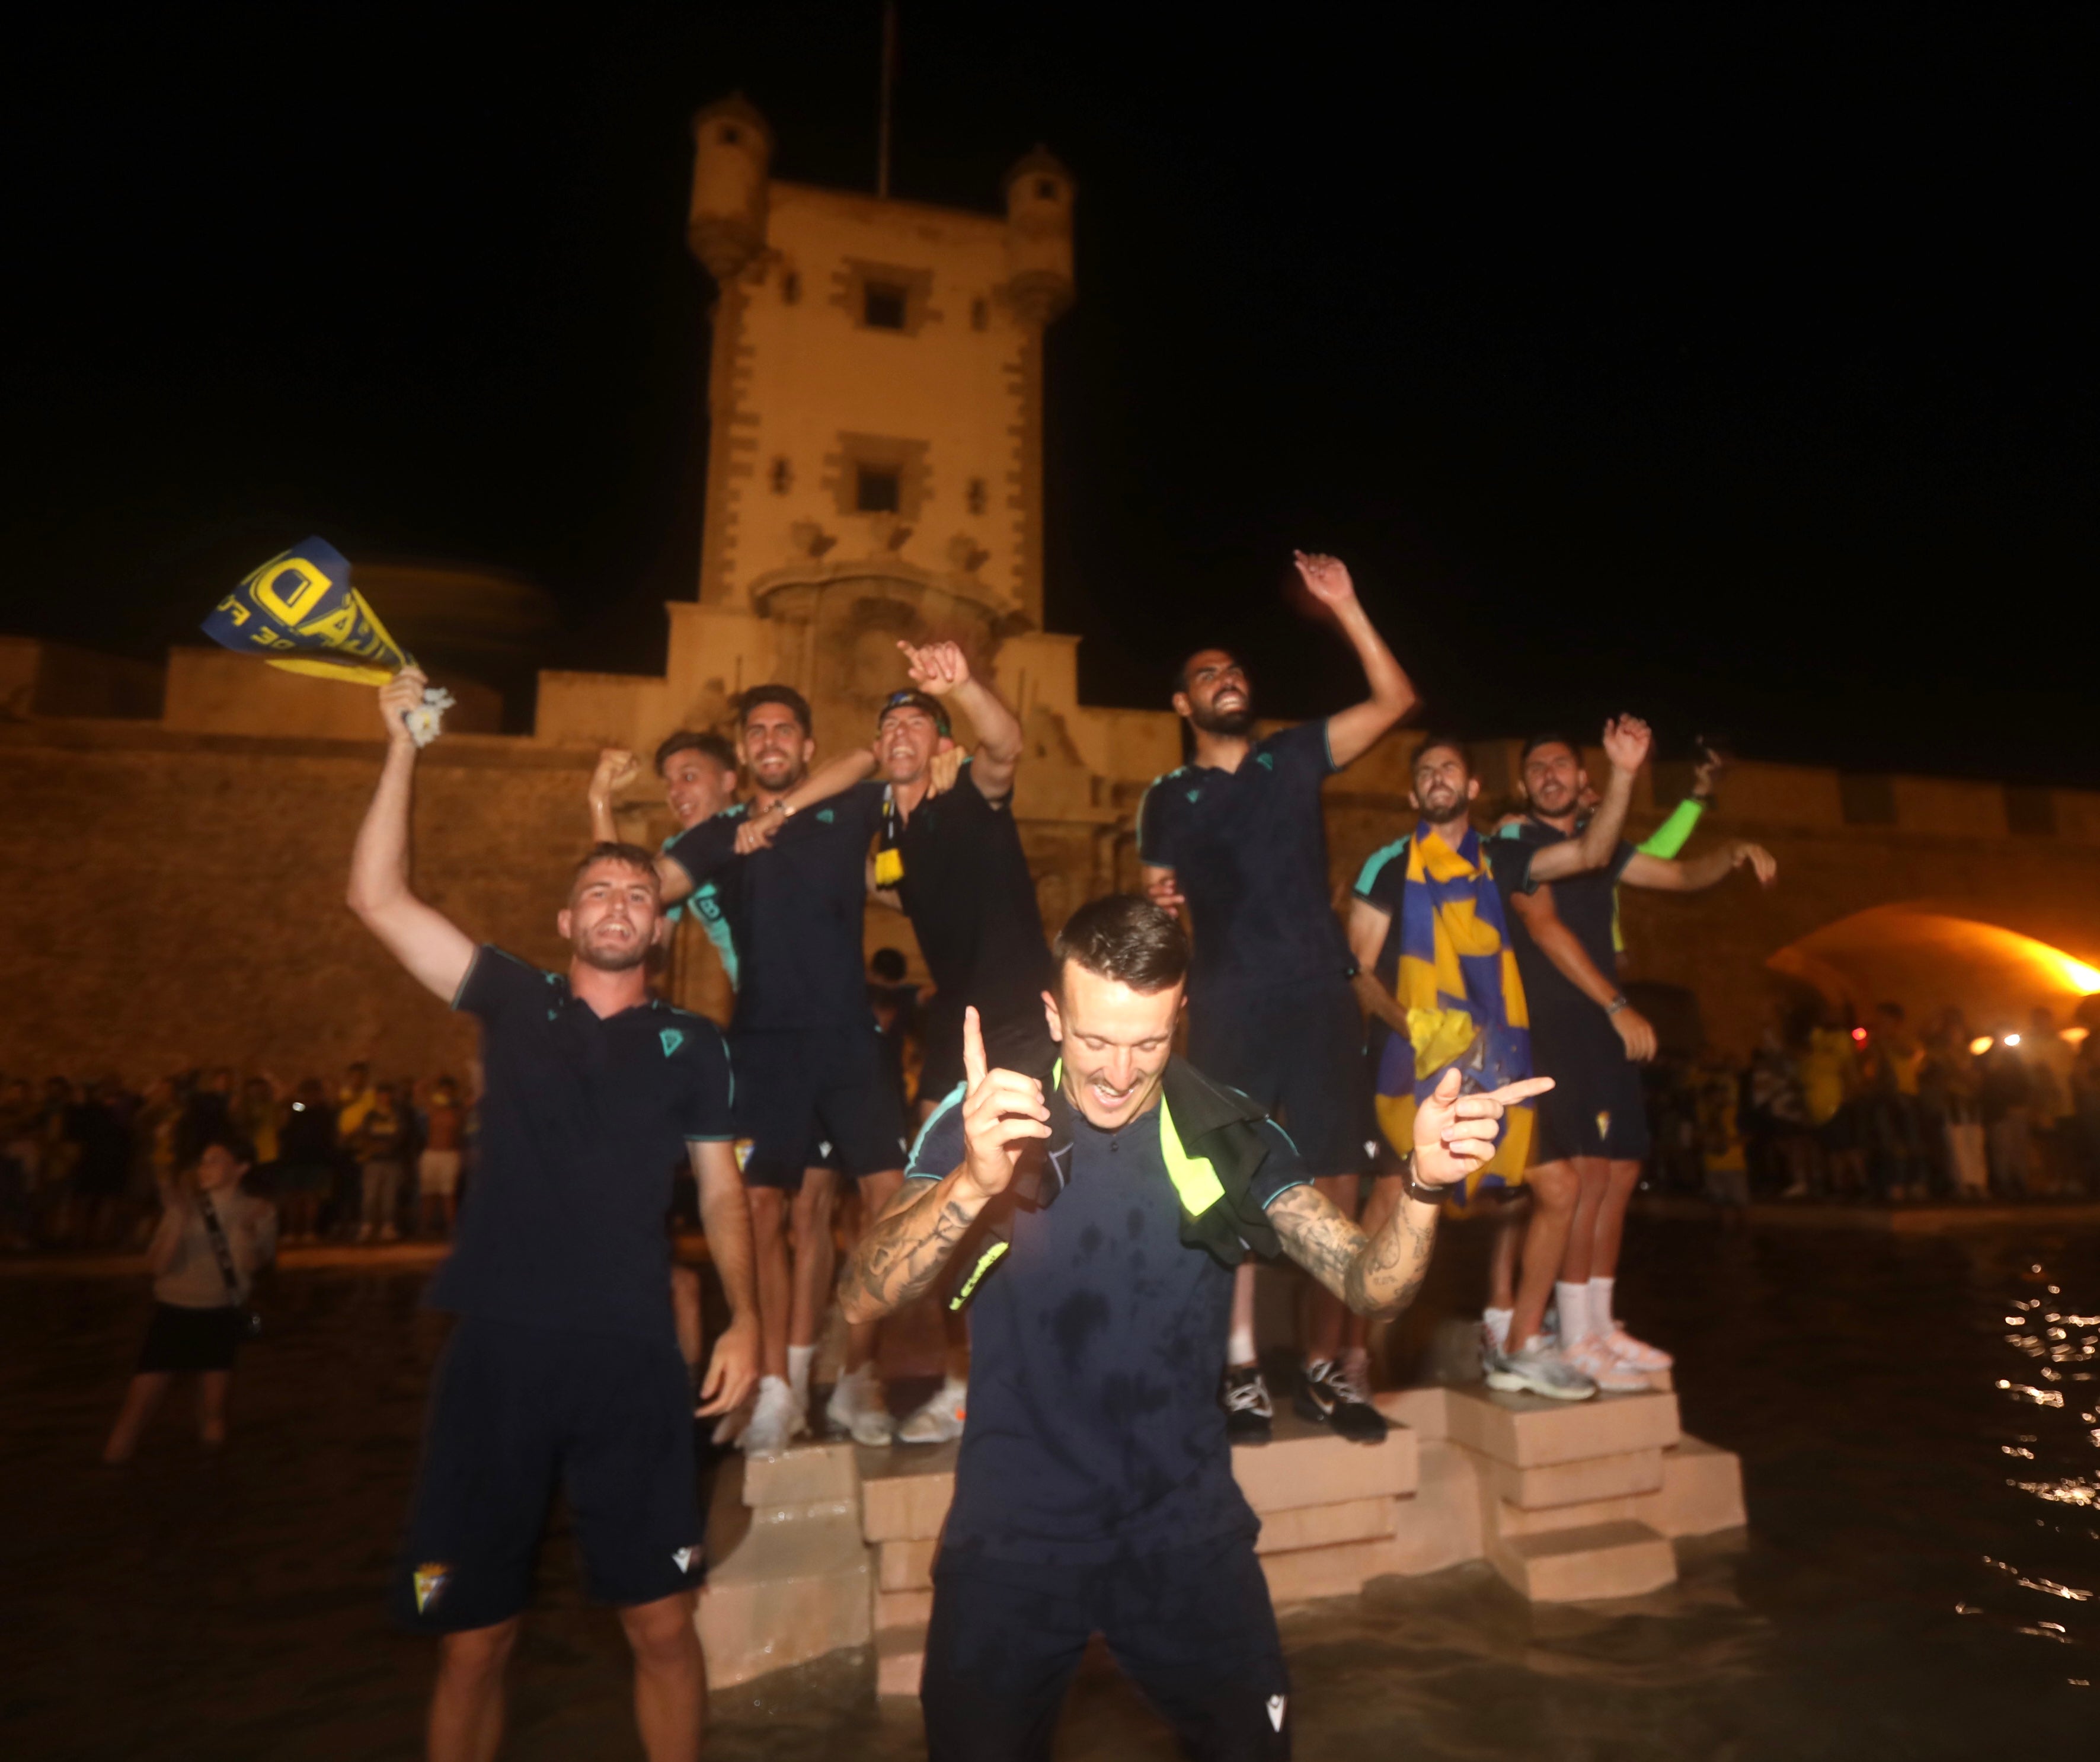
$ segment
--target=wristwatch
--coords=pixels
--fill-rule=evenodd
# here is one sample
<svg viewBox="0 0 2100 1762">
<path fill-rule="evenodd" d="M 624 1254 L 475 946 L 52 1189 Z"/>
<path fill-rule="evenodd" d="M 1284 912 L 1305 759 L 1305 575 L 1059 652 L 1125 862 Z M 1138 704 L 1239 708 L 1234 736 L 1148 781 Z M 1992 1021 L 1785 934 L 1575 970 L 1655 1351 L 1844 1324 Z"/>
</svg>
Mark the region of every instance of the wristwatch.
<svg viewBox="0 0 2100 1762">
<path fill-rule="evenodd" d="M 1613 1017 L 1629 1006 L 1628 1000 L 1622 993 L 1615 994 L 1605 1007 L 1608 1017 Z"/>
<path fill-rule="evenodd" d="M 1433 1206 L 1441 1206 L 1449 1195 L 1445 1187 L 1428 1186 L 1418 1181 L 1414 1172 L 1414 1157 L 1411 1152 L 1406 1157 L 1403 1173 L 1404 1188 L 1406 1196 L 1420 1203 Z"/>
</svg>

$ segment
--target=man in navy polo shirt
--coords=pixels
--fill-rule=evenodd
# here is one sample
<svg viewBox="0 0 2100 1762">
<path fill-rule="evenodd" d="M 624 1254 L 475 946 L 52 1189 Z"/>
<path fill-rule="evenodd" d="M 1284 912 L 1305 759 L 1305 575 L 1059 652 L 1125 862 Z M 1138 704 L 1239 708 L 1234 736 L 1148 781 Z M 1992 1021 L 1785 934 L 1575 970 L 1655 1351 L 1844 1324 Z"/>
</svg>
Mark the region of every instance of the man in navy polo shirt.
<svg viewBox="0 0 2100 1762">
<path fill-rule="evenodd" d="M 597 845 L 578 867 L 557 927 L 572 950 L 566 973 L 545 971 L 470 938 L 412 890 L 408 853 L 416 747 L 405 724 L 426 682 L 412 667 L 380 691 L 388 755 L 354 851 L 347 903 L 415 979 L 482 1022 L 484 1071 L 479 1168 L 430 1302 L 457 1314 L 435 1384 L 416 1499 L 393 1591 L 395 1614 L 410 1628 L 443 1636 L 426 1741 L 433 1762 L 486 1762 L 501 1735 L 503 1673 L 529 1593 L 535 1554 L 556 1483 L 563 1488 L 594 1596 L 615 1605 L 634 1654 L 637 1724 L 653 1762 L 690 1761 L 700 1743 L 705 1672 L 693 1621 L 693 1592 L 704 1571 L 686 1370 L 673 1326 L 665 1218 L 677 1155 L 691 1159 L 713 1256 L 734 1314 L 703 1381 L 700 1414 L 728 1411 L 757 1379 L 758 1347 L 748 1214 L 731 1147 L 730 1070 L 712 1024 L 651 997 L 644 965 L 664 925 L 651 854 L 623 844 Z"/>
<path fill-rule="evenodd" d="M 1504 1105 L 1551 1086 L 1542 1079 L 1461 1099 L 1458 1072 L 1418 1113 L 1406 1195 L 1373 1239 L 1317 1191 L 1290 1140 L 1246 1097 L 1170 1055 L 1189 965 L 1189 941 L 1171 914 L 1135 895 L 1111 895 L 1080 907 L 1057 937 L 1045 1018 L 1062 1054 L 1051 1081 L 988 1066 L 974 1010 L 965 1016 L 965 1089 L 928 1123 L 899 1195 L 858 1243 L 840 1281 L 842 1307 L 854 1321 L 888 1314 L 950 1278 L 972 1305 L 973 1386 L 938 1563 L 922 1693 L 930 1756 L 976 1762 L 1044 1755 L 1067 1684 L 1096 1631 L 1195 1757 L 1287 1756 L 1289 1690 L 1272 1608 L 1253 1544 L 1259 1525 L 1233 1479 L 1225 1416 L 1215 1398 L 1235 1264 L 1251 1250 L 1290 1255 L 1355 1311 L 1396 1314 L 1419 1288 L 1435 1234 L 1442 1190 L 1491 1155 Z"/>
<path fill-rule="evenodd" d="M 907 1141 L 899 1102 L 885 1072 L 880 1036 L 867 995 L 862 938 L 868 854 L 882 815 L 883 787 L 867 781 L 836 788 L 838 766 L 865 773 L 867 753 L 853 753 L 810 775 L 814 746 L 808 703 L 789 687 L 770 683 L 745 691 L 739 706 L 741 747 L 755 786 L 753 797 L 687 830 L 657 859 L 667 900 L 681 900 L 703 883 L 718 885 L 737 952 L 737 997 L 730 1037 L 737 1073 L 738 1134 L 752 1143 L 744 1167 L 757 1243 L 765 1363 L 757 1402 L 741 1442 L 751 1454 L 776 1452 L 808 1428 L 798 1389 L 813 1354 L 830 1285 L 835 1168 L 858 1180 L 867 1216 L 880 1211 L 900 1183 Z M 863 1444 L 889 1443 L 894 1430 L 874 1360 L 875 1330 L 871 1325 L 851 1331 L 845 1371 L 829 1401 L 828 1418 Z M 795 1247 L 792 1261 L 786 1234 L 791 1205 Z"/>
<path fill-rule="evenodd" d="M 1375 1152 L 1374 1113 L 1361 1056 L 1361 1018 L 1352 987 L 1354 963 L 1334 910 L 1320 792 L 1325 778 L 1357 759 L 1413 706 L 1414 688 L 1358 601 L 1348 569 L 1336 559 L 1299 553 L 1295 563 L 1308 592 L 1332 613 L 1355 649 L 1371 689 L 1367 700 L 1328 718 L 1257 739 L 1246 669 L 1226 650 L 1200 649 L 1185 662 L 1172 702 L 1191 735 L 1192 762 L 1154 780 L 1139 807 L 1136 841 L 1148 894 L 1167 908 L 1187 907 L 1194 946 L 1189 1052 L 1191 1062 L 1280 1117 L 1328 1197 L 1354 1216 L 1360 1178 Z M 1357 1436 L 1382 1437 L 1384 1422 L 1368 1402 L 1361 1352 L 1342 1364 L 1308 1354 L 1295 1404 L 1304 1415 Z M 1266 1439 L 1273 1407 L 1256 1362 L 1251 1267 L 1242 1268 L 1236 1292 L 1224 1397 L 1237 1438 Z M 1338 1329 L 1342 1318 L 1316 1292 L 1312 1340 Z"/>
</svg>

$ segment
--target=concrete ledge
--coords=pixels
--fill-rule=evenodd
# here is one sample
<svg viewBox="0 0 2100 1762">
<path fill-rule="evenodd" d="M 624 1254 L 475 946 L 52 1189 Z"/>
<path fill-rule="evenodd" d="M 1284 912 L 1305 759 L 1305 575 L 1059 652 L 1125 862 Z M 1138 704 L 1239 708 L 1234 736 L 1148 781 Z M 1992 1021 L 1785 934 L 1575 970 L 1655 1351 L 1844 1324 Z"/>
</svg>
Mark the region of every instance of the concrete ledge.
<svg viewBox="0 0 2100 1762">
<path fill-rule="evenodd" d="M 1421 1445 L 1418 1489 L 1414 1497 L 1395 1501 L 1393 1535 L 1384 1543 L 1373 1577 L 1389 1574 L 1413 1575 L 1436 1571 L 1483 1556 L 1484 1541 L 1478 1477 L 1480 1459 L 1448 1442 L 1430 1441 Z"/>
<path fill-rule="evenodd" d="M 1390 1422 L 1409 1428 L 1422 1443 L 1443 1440 L 1449 1435 L 1445 1387 L 1432 1385 L 1379 1392 L 1372 1396 L 1372 1403 Z"/>
<path fill-rule="evenodd" d="M 1353 1443 L 1291 1415 L 1277 1415 L 1272 1441 L 1265 1445 L 1241 1445 L 1233 1448 L 1233 1471 L 1243 1493 L 1259 1515 L 1378 1497 L 1394 1498 L 1414 1492 L 1418 1470 L 1417 1440 L 1410 1430 L 1396 1427 L 1379 1444 Z"/>
<path fill-rule="evenodd" d="M 1491 1550 L 1491 1562 L 1513 1587 L 1532 1601 L 1558 1602 L 1611 1599 L 1645 1594 L 1674 1582 L 1676 1575 L 1675 1556 L 1669 1541 L 1644 1524 L 1623 1520 L 1515 1538 Z"/>
<path fill-rule="evenodd" d="M 880 1636 L 885 1630 L 898 1628 L 924 1628 L 930 1620 L 933 1593 L 930 1588 L 890 1592 L 879 1588 L 875 1592 L 871 1614 L 873 1630 Z"/>
<path fill-rule="evenodd" d="M 856 1499 L 860 1489 L 853 1446 L 840 1442 L 797 1445 L 772 1457 L 746 1457 L 743 1482 L 743 1502 L 755 1509 L 772 1506 L 792 1506 Z"/>
<path fill-rule="evenodd" d="M 910 1539 L 880 1543 L 877 1583 L 883 1592 L 931 1590 L 931 1571 L 940 1546 L 938 1539 Z"/>
<path fill-rule="evenodd" d="M 925 1629 L 922 1627 L 885 1629 L 876 1635 L 876 1692 L 879 1697 L 902 1696 L 916 1697 L 920 1691 L 924 1660 Z"/>
<path fill-rule="evenodd" d="M 1357 1594 L 1368 1579 L 1391 1569 L 1387 1564 L 1388 1543 L 1383 1539 L 1307 1548 L 1262 1556 L 1260 1560 L 1273 1602 L 1281 1607 L 1314 1599 Z"/>
<path fill-rule="evenodd" d="M 1485 1464 L 1487 1483 L 1499 1499 L 1524 1511 L 1577 1505 L 1657 1492 L 1665 1485 L 1664 1451 L 1656 1448 L 1525 1467 L 1489 1458 Z"/>
<path fill-rule="evenodd" d="M 953 1495 L 956 1444 L 951 1443 L 929 1448 L 894 1446 L 889 1450 L 852 1448 L 858 1466 L 865 1535 L 869 1542 L 938 1539 Z"/>
<path fill-rule="evenodd" d="M 1677 1401 L 1673 1393 L 1658 1392 L 1599 1396 L 1579 1402 L 1563 1402 L 1532 1395 L 1500 1393 L 1481 1386 L 1445 1390 L 1450 1438 L 1497 1461 L 1523 1469 L 1670 1446 L 1680 1437 Z"/>
<path fill-rule="evenodd" d="M 1264 1514 L 1255 1550 L 1260 1556 L 1390 1537 L 1395 1528 L 1396 1508 L 1407 1501 L 1389 1497 L 1374 1497 L 1322 1505 L 1309 1506 Z"/>
<path fill-rule="evenodd" d="M 726 1557 L 711 1560 L 709 1576 L 699 1600 L 695 1618 L 712 1685 L 726 1687 L 775 1669 L 807 1661 L 837 1648 L 867 1644 L 871 1632 L 869 1557 L 850 1509 L 839 1516 L 788 1522 L 752 1524 Z"/>
<path fill-rule="evenodd" d="M 1706 1535 L 1746 1524 L 1740 1457 L 1688 1435 L 1673 1449 L 1663 1453 L 1664 1482 L 1660 1491 L 1645 1502 L 1644 1519 L 1665 1537 Z"/>
</svg>

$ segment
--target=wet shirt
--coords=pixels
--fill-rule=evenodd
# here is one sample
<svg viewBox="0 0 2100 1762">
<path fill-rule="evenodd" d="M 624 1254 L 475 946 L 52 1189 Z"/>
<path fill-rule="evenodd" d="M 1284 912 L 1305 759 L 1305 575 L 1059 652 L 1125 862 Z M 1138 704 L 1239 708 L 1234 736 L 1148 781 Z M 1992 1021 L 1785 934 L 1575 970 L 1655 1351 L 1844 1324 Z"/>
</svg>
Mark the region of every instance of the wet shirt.
<svg viewBox="0 0 2100 1762">
<path fill-rule="evenodd" d="M 973 1005 L 988 1023 L 1041 1016 L 1040 995 L 1049 982 L 1051 963 L 1032 877 L 1011 809 L 1011 792 L 992 802 L 975 785 L 968 760 L 954 786 L 924 799 L 906 819 L 885 803 L 876 880 L 895 888 L 911 921 L 937 991 L 936 1007 L 956 1015 Z"/>
<path fill-rule="evenodd" d="M 237 1300 L 227 1292 L 224 1273 L 202 1212 L 207 1203 L 214 1210 L 235 1272 L 239 1301 L 248 1298 L 255 1271 L 274 1256 L 277 1237 L 276 1211 L 268 1202 L 236 1189 L 189 1194 L 179 1202 L 181 1215 L 177 1243 L 165 1269 L 154 1278 L 153 1292 L 157 1301 L 180 1308 L 206 1309 L 227 1307 Z"/>
<path fill-rule="evenodd" d="M 968 1415 L 942 1543 L 944 1558 L 985 1557 L 1045 1564 L 1086 1564 L 1255 1532 L 1257 1522 L 1234 1480 L 1218 1388 L 1223 1373 L 1233 1275 L 1207 1252 L 1181 1243 L 1180 1207 L 1159 1147 L 1161 1111 L 1157 1106 L 1118 1133 L 1103 1133 L 1074 1112 L 1070 1183 L 1050 1206 L 1015 1213 L 1011 1248 L 979 1285 L 970 1307 L 972 1361 Z M 907 1178 L 942 1178 L 963 1160 L 964 1134 L 959 1097 L 933 1115 L 914 1150 Z M 1251 1192 L 1264 1207 L 1308 1177 L 1287 1137 L 1264 1121 L 1270 1154 L 1255 1174 Z"/>
<path fill-rule="evenodd" d="M 1515 890 L 1503 885 L 1502 868 L 1496 868 L 1498 884 L 1502 890 L 1511 938 L 1522 978 L 1534 1035 L 1550 1041 L 1562 1035 L 1583 1034 L 1619 1044 L 1609 1018 L 1551 963 L 1507 901 Z M 1600 974 L 1615 983 L 1617 961 L 1614 938 L 1616 887 L 1626 867 L 1637 853 L 1634 846 L 1621 839 L 1604 868 L 1551 882 L 1551 897 L 1557 916 L 1574 935 Z M 1485 845 L 1517 844 L 1534 852 L 1573 837 L 1535 819 L 1525 819 Z"/>
<path fill-rule="evenodd" d="M 1346 941 L 1331 909 L 1321 784 L 1334 770 L 1323 720 L 1283 730 L 1255 742 L 1237 771 L 1189 764 L 1154 779 L 1140 805 L 1136 832 L 1141 863 L 1172 869 L 1193 916 L 1193 955 L 1189 988 L 1192 1002 L 1321 978 L 1346 979 L 1353 970 Z"/>
<path fill-rule="evenodd" d="M 690 1142 L 732 1138 L 730 1069 L 721 1034 L 709 1021 L 655 1000 L 603 1019 L 571 991 L 566 976 L 541 970 L 489 945 L 479 948 L 454 1006 L 480 1019 L 485 1084 L 479 1106 L 479 1162 L 460 1217 L 455 1247 L 429 1293 L 432 1305 L 466 1315 L 658 1341 L 672 1338 L 666 1217 L 673 1177 Z"/>
<path fill-rule="evenodd" d="M 865 1025 L 869 1019 L 862 951 L 867 854 L 881 815 L 885 786 L 865 782 L 787 819 L 770 846 L 742 857 L 735 853 L 735 837 L 748 810 L 742 803 L 688 830 L 669 846 L 668 854 L 698 884 L 712 881 L 735 946 L 735 1028 L 748 1031 Z"/>
</svg>

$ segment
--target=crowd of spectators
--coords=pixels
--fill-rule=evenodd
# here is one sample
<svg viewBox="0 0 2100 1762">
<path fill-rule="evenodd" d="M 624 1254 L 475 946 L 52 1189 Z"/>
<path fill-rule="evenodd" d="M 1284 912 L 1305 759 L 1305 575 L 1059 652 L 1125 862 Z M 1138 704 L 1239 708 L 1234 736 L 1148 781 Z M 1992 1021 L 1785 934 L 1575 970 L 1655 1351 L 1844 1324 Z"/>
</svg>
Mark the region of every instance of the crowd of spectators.
<svg viewBox="0 0 2100 1762">
<path fill-rule="evenodd" d="M 161 1196 L 212 1142 L 238 1142 L 254 1150 L 245 1191 L 276 1203 L 284 1242 L 388 1243 L 415 1235 L 441 1239 L 449 1234 L 463 1186 L 471 1177 L 475 1125 L 466 1089 L 451 1077 L 375 1080 L 367 1064 L 353 1064 L 334 1085 L 313 1076 L 290 1084 L 267 1072 L 243 1075 L 226 1066 L 162 1078 L 139 1093 L 114 1076 L 92 1082 L 0 1077 L 0 1248 L 11 1252 L 140 1248 L 150 1239 L 161 1211 Z"/>
<path fill-rule="evenodd" d="M 1882 1004 L 1866 1024 L 1852 1024 L 1833 1008 L 1798 1012 L 1767 1028 L 1747 1063 L 1706 1050 L 1696 1059 L 1658 1059 L 1648 1079 L 1657 1149 L 1652 1178 L 1663 1190 L 1705 1191 L 1723 1204 L 1745 1204 L 1750 1198 L 1881 1202 L 2100 1197 L 2100 1051 L 2083 1026 L 2062 1027 L 2046 1007 L 2036 1007 L 2026 1025 L 1981 1033 L 1951 1007 L 1921 1033 L 1898 1005 Z"/>
</svg>

